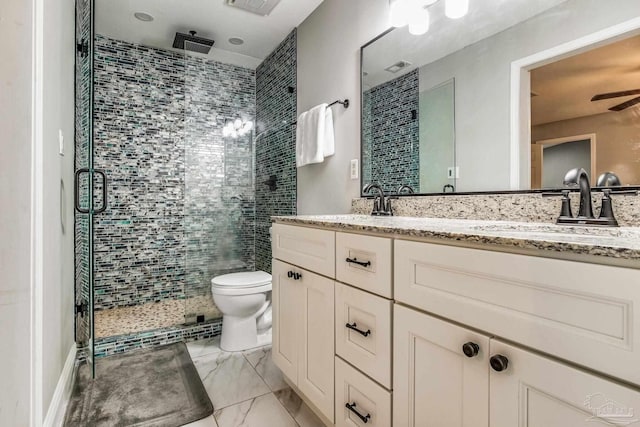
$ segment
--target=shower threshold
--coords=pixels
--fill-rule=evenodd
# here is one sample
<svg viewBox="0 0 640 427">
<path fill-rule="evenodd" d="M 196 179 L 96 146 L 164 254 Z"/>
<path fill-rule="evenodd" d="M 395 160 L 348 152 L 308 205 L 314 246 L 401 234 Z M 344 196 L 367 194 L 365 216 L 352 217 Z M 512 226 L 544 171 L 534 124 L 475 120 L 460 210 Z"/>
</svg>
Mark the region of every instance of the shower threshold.
<svg viewBox="0 0 640 427">
<path fill-rule="evenodd" d="M 185 324 L 185 311 L 188 318 L 192 317 L 190 313 L 205 314 L 207 319 L 214 319 L 222 316 L 214 305 L 210 296 L 197 296 L 186 300 L 181 299 L 152 302 L 134 306 L 119 307 L 95 312 L 95 335 L 96 339 L 122 335 L 126 335 Z"/>
</svg>

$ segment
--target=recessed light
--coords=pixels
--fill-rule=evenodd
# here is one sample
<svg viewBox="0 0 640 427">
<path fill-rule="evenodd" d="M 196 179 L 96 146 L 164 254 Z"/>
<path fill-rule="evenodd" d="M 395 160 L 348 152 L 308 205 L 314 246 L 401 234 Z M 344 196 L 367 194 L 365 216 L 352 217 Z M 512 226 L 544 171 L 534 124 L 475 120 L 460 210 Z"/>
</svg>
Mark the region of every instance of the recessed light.
<svg viewBox="0 0 640 427">
<path fill-rule="evenodd" d="M 236 37 L 233 37 L 228 39 L 229 43 L 235 45 L 242 45 L 244 42 L 244 40 L 240 38 Z"/>
<path fill-rule="evenodd" d="M 147 13 L 141 12 L 136 12 L 135 14 L 134 12 L 135 19 L 136 18 L 141 21 L 146 22 L 150 22 L 154 20 L 154 17 L 151 15 Z"/>
</svg>

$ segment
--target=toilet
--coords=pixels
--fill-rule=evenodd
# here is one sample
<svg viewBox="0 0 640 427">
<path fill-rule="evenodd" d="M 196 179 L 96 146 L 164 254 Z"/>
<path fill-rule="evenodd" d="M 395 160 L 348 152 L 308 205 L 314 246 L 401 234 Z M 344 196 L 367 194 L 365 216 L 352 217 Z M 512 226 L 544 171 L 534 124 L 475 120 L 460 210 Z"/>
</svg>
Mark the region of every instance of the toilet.
<svg viewBox="0 0 640 427">
<path fill-rule="evenodd" d="M 226 351 L 240 351 L 271 343 L 263 341 L 265 336 L 270 337 L 271 327 L 271 301 L 272 279 L 271 275 L 263 271 L 241 272 L 217 276 L 212 279 L 212 293 L 215 304 L 223 315 L 223 320 L 220 347 Z"/>
</svg>

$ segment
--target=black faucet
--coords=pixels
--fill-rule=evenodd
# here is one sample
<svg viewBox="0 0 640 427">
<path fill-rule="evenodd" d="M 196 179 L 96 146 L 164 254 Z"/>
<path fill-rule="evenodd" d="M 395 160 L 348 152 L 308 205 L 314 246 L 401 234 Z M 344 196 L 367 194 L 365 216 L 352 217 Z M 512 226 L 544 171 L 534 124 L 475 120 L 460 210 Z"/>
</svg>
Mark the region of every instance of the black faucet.
<svg viewBox="0 0 640 427">
<path fill-rule="evenodd" d="M 566 187 L 578 187 L 580 191 L 580 205 L 578 215 L 574 218 L 571 211 L 571 202 L 569 197 L 570 189 L 563 190 L 559 193 L 543 193 L 542 196 L 562 196 L 561 212 L 556 222 L 559 224 L 582 225 L 609 226 L 617 227 L 618 223 L 614 215 L 611 196 L 614 195 L 637 195 L 637 190 L 624 191 L 620 190 L 616 191 L 609 189 L 603 189 L 602 205 L 598 218 L 594 218 L 591 195 L 591 191 L 588 174 L 583 168 L 576 168 L 567 172 L 563 182 Z"/>
<path fill-rule="evenodd" d="M 386 196 L 382 188 L 377 184 L 370 183 L 366 185 L 363 189 L 363 193 L 368 193 L 373 190 L 377 192 L 377 194 L 374 199 L 373 209 L 370 215 L 377 216 L 392 216 L 393 214 L 390 201 Z"/>
<path fill-rule="evenodd" d="M 414 191 L 412 187 L 406 184 L 402 184 L 398 189 L 396 193 L 396 194 L 400 194 L 405 190 L 407 190 L 407 194 L 414 194 Z"/>
<path fill-rule="evenodd" d="M 578 218 L 589 219 L 594 219 L 591 195 L 591 189 L 587 172 L 582 168 L 575 168 L 567 172 L 564 178 L 563 185 L 570 187 L 579 187 L 580 191 L 580 202 L 578 214 Z"/>
</svg>

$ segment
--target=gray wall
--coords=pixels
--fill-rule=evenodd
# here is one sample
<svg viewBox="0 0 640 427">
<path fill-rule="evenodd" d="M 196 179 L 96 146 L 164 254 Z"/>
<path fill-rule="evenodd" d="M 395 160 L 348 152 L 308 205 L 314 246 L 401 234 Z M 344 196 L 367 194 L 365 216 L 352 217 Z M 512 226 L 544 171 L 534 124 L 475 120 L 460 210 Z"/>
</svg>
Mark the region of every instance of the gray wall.
<svg viewBox="0 0 640 427">
<path fill-rule="evenodd" d="M 32 201 L 30 192 L 32 144 L 31 119 L 32 100 L 31 95 L 32 73 L 32 3 L 21 0 L 11 0 L 0 3 L 0 14 L 3 18 L 3 23 L 0 27 L 0 36 L 5 40 L 15 40 L 3 47 L 4 59 L 0 64 L 0 86 L 2 90 L 0 101 L 0 130 L 2 137 L 3 154 L 0 158 L 0 168 L 3 178 L 0 182 L 0 202 L 4 208 L 0 220 L 0 298 L 3 302 L 0 306 L 0 340 L 3 344 L 0 353 L 0 375 L 3 385 L 0 389 L 0 425 L 29 425 L 30 366 L 28 357 L 31 353 L 30 336 L 31 320 L 29 314 L 32 296 L 30 290 L 31 213 Z M 15 38 L 15 34 L 22 36 Z"/>
<path fill-rule="evenodd" d="M 2 380 L 0 391 L 0 425 L 15 426 L 28 426 L 31 413 L 34 425 L 41 425 L 47 412 L 66 357 L 73 345 L 72 303 L 73 287 L 72 197 L 73 183 L 73 119 L 74 5 L 72 1 L 64 0 L 27 2 L 18 0 L 0 2 L 0 37 L 11 42 L 6 44 L 0 71 L 2 94 L 0 101 L 0 127 L 3 150 L 0 163 L 3 178 L 0 182 L 0 201 L 4 207 L 0 222 L 0 340 L 0 376 Z M 58 134 L 61 130 L 67 142 L 65 157 L 58 155 Z M 43 25 L 35 29 L 33 4 L 39 7 Z M 37 65 L 39 85 L 32 86 Z M 30 190 L 32 186 L 39 190 L 34 198 Z M 38 309 L 33 312 L 29 309 L 33 303 Z M 29 376 L 32 367 L 36 376 Z M 61 181 L 66 189 L 61 193 Z"/>
<path fill-rule="evenodd" d="M 340 106 L 334 106 L 335 155 L 326 159 L 324 163 L 306 166 L 298 169 L 298 214 L 344 213 L 349 211 L 352 198 L 360 195 L 360 180 L 351 180 L 349 176 L 350 159 L 360 159 L 360 46 L 386 29 L 388 24 L 388 0 L 325 0 L 298 28 L 298 89 L 297 110 L 301 112 L 321 103 L 348 98 L 352 105 L 346 110 Z"/>
</svg>

